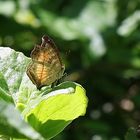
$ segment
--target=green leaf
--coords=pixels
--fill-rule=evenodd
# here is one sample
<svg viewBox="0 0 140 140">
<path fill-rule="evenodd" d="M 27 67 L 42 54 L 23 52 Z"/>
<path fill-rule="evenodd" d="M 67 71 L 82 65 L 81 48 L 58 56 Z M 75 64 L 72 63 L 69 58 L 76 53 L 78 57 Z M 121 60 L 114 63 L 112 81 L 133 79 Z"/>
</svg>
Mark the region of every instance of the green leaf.
<svg viewBox="0 0 140 140">
<path fill-rule="evenodd" d="M 8 86 L 6 81 L 3 75 L 0 73 L 0 79 L 1 83 L 0 81 L 0 87 L 4 89 L 2 90 L 9 92 Z"/>
<path fill-rule="evenodd" d="M 0 63 L 1 73 L 4 75 L 5 79 L 6 80 L 8 84 L 9 90 L 11 93 L 12 94 L 16 93 L 18 91 L 21 81 L 22 77 L 20 76 L 24 74 L 22 73 L 25 72 L 25 68 L 24 67 L 26 66 L 27 62 L 24 60 L 26 60 L 22 53 L 16 52 L 13 50 L 9 48 L 0 48 L 0 55 L 1 53 L 0 58 L 1 56 Z"/>
<path fill-rule="evenodd" d="M 53 91 L 43 96 L 39 99 L 38 98 L 39 103 L 32 109 L 28 110 L 25 109 L 24 115 L 25 115 L 27 121 L 37 130 L 46 138 L 49 139 L 53 137 L 60 132 L 73 120 L 80 116 L 85 114 L 87 105 L 87 101 L 88 101 L 85 95 L 85 90 L 78 84 L 71 82 L 65 82 L 53 89 Z M 32 106 L 31 104 L 28 106 Z"/>
<path fill-rule="evenodd" d="M 26 123 L 25 122 L 22 118 L 19 112 L 15 110 L 15 108 L 12 104 L 8 103 L 7 103 L 3 100 L 0 99 L 0 134 L 3 135 L 7 136 L 8 137 L 20 138 L 37 139 L 43 139 L 41 135 L 37 132 L 29 125 Z"/>
<path fill-rule="evenodd" d="M 14 99 L 15 103 L 19 100 L 19 93 L 20 89 L 23 91 L 22 89 L 24 88 L 24 92 L 26 89 L 26 93 L 25 95 L 29 97 L 29 93 L 30 95 L 31 91 L 36 90 L 36 88 L 29 79 L 26 74 L 26 69 L 28 62 L 29 64 L 30 59 L 24 56 L 22 53 L 18 52 L 15 51 L 9 48 L 4 47 L 0 47 L 0 71 L 1 75 L 0 76 L 0 80 L 2 81 L 0 85 L 0 91 L 2 95 L 7 94 L 12 95 L 13 99 Z M 27 101 L 27 97 L 25 100 Z"/>
<path fill-rule="evenodd" d="M 13 102 L 13 100 L 10 94 L 9 93 L 8 85 L 7 84 L 6 80 L 5 80 L 3 75 L 0 73 L 0 98 L 1 98 L 8 102 Z"/>
<path fill-rule="evenodd" d="M 128 132 L 126 133 L 125 140 L 139 140 L 136 135 L 136 130 L 133 128 L 129 128 Z"/>
</svg>

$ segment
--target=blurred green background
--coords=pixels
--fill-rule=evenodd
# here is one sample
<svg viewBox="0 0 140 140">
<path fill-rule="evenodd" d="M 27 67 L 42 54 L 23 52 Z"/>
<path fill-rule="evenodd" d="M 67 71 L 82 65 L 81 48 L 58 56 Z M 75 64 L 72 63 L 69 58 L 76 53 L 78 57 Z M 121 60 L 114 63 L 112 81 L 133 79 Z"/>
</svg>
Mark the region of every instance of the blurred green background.
<svg viewBox="0 0 140 140">
<path fill-rule="evenodd" d="M 28 57 L 35 44 L 40 44 L 42 35 L 46 34 L 49 35 L 55 42 L 59 49 L 64 62 L 66 66 L 66 72 L 68 75 L 67 79 L 78 82 L 86 89 L 89 102 L 86 115 L 77 119 L 70 124 L 63 132 L 56 136 L 53 140 L 122 140 L 129 127 L 137 127 L 140 121 L 140 61 L 140 0 L 52 0 L 0 0 L 0 46 L 7 46 L 23 53 Z"/>
</svg>

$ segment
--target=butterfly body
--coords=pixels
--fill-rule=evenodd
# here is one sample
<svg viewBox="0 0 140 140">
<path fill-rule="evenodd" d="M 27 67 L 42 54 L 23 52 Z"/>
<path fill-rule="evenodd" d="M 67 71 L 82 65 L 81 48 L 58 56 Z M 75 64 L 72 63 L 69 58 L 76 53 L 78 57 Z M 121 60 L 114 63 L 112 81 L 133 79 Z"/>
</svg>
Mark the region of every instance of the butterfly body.
<svg viewBox="0 0 140 140">
<path fill-rule="evenodd" d="M 39 89 L 44 86 L 46 86 L 50 85 L 62 77 L 64 70 L 65 67 L 62 64 L 59 54 L 59 53 L 53 41 L 47 36 L 43 36 L 42 39 L 42 44 L 40 45 L 36 45 L 32 52 L 31 53 L 32 62 L 29 65 L 27 69 L 27 74 L 31 80 L 37 87 Z"/>
</svg>

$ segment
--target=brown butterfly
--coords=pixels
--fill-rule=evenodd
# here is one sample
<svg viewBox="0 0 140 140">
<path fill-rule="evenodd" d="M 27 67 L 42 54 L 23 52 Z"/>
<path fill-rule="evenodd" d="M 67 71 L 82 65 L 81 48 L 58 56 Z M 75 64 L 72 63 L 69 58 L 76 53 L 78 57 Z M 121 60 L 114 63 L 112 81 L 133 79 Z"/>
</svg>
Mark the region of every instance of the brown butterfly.
<svg viewBox="0 0 140 140">
<path fill-rule="evenodd" d="M 35 47 L 31 53 L 32 62 L 28 65 L 27 70 L 26 72 L 32 82 L 36 85 L 38 89 L 41 89 L 41 87 L 50 85 L 54 83 L 63 76 L 64 71 L 65 67 L 62 63 L 60 58 L 59 53 L 52 39 L 49 37 L 45 35 L 42 37 L 42 41 L 41 45 L 36 45 Z"/>
</svg>

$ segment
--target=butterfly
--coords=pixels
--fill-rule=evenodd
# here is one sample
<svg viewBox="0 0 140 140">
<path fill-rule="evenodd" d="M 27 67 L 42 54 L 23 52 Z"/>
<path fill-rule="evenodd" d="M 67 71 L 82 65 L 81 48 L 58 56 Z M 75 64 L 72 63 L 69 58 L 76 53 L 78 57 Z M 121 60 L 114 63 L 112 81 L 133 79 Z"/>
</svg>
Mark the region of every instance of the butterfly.
<svg viewBox="0 0 140 140">
<path fill-rule="evenodd" d="M 35 84 L 38 89 L 40 89 L 44 86 L 52 85 L 54 83 L 62 77 L 65 69 L 65 67 L 62 63 L 59 53 L 59 52 L 55 44 L 51 38 L 49 36 L 45 35 L 42 37 L 42 41 L 41 45 L 36 45 L 34 49 L 32 50 L 31 55 L 30 54 L 32 60 L 31 61 L 27 67 L 27 71 L 26 72 L 28 76 L 32 82 L 34 84 Z"/>
</svg>

